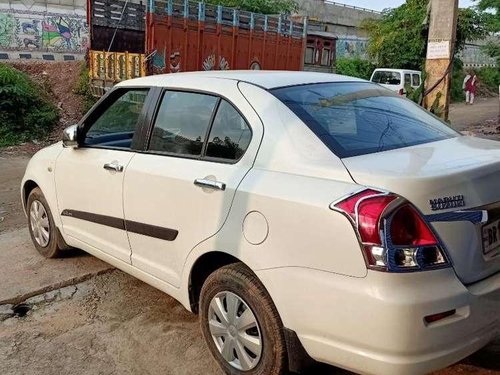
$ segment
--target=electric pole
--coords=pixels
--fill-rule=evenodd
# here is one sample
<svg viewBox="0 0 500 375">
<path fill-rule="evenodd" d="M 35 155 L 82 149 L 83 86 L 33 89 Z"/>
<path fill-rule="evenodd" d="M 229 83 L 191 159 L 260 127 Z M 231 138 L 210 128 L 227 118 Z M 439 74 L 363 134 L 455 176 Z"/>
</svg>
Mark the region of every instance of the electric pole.
<svg viewBox="0 0 500 375">
<path fill-rule="evenodd" d="M 453 55 L 456 38 L 456 30 L 458 14 L 458 0 L 430 0 L 430 21 L 425 69 L 426 73 L 425 90 L 424 106 L 429 110 L 447 121 L 449 108 Z"/>
</svg>

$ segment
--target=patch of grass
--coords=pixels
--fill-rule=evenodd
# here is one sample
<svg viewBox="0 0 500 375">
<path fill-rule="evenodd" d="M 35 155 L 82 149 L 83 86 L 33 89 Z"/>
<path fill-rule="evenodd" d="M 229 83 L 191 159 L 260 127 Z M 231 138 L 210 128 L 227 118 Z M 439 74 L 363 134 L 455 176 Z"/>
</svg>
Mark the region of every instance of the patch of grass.
<svg viewBox="0 0 500 375">
<path fill-rule="evenodd" d="M 45 89 L 30 79 L 28 75 L 4 63 L 0 63 L 0 147 L 8 146 L 36 139 L 40 140 L 46 138 L 50 133 L 59 118 L 59 110 L 50 100 L 48 95 Z"/>
</svg>

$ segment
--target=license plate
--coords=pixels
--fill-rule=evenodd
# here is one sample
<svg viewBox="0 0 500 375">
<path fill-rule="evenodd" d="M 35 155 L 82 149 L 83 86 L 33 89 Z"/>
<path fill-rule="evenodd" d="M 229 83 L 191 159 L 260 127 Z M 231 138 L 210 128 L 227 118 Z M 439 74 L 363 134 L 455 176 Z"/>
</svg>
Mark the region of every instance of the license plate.
<svg viewBox="0 0 500 375">
<path fill-rule="evenodd" d="M 483 252 L 486 255 L 488 255 L 500 246 L 500 219 L 499 219 L 487 224 L 482 227 Z"/>
</svg>

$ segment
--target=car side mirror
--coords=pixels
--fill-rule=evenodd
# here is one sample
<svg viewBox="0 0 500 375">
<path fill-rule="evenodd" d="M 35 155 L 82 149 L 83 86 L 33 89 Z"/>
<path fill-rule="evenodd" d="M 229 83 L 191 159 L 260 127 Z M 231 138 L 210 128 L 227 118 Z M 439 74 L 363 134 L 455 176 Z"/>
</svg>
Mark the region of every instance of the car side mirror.
<svg viewBox="0 0 500 375">
<path fill-rule="evenodd" d="M 78 125 L 73 125 L 68 127 L 63 130 L 62 142 L 64 147 L 74 148 L 78 148 Z"/>
</svg>

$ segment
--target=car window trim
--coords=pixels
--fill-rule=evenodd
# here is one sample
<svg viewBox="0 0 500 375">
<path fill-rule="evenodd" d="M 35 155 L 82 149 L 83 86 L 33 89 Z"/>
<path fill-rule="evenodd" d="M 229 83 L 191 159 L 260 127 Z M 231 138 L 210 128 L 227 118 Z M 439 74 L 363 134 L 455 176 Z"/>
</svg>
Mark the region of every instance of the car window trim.
<svg viewBox="0 0 500 375">
<path fill-rule="evenodd" d="M 243 157 L 250 146 L 253 138 L 253 130 L 248 120 L 236 105 L 232 101 L 222 94 L 216 93 L 210 91 L 178 87 L 155 87 L 160 90 L 158 95 L 157 102 L 154 109 L 154 113 L 148 122 L 147 138 L 143 149 L 139 151 L 141 153 L 158 155 L 162 156 L 184 158 L 182 159 L 199 160 L 226 164 L 237 164 Z M 162 151 L 150 150 L 149 148 L 152 134 L 161 103 L 166 91 L 173 91 L 209 95 L 219 98 L 214 108 L 205 137 L 201 155 L 194 155 L 171 153 Z M 220 105 L 223 99 L 230 104 L 238 113 L 245 122 L 251 133 L 249 145 L 238 159 L 229 159 L 210 157 L 206 156 L 206 149 L 208 146 L 208 140 Z"/>
<path fill-rule="evenodd" d="M 78 125 L 79 130 L 82 131 L 78 138 L 79 148 L 96 149 L 106 149 L 118 151 L 133 152 L 139 150 L 139 142 L 141 138 L 144 138 L 144 133 L 147 129 L 147 124 L 145 116 L 150 105 L 150 101 L 152 92 L 152 87 L 148 86 L 141 86 L 122 86 L 114 88 L 109 91 L 102 97 L 98 101 L 86 114 L 80 121 Z M 94 145 L 86 145 L 84 142 L 86 135 L 88 131 L 99 117 L 104 113 L 109 106 L 115 103 L 122 94 L 113 99 L 114 96 L 119 94 L 119 92 L 128 92 L 133 90 L 137 90 L 148 91 L 143 107 L 139 116 L 137 125 L 132 138 L 131 147 L 129 148 L 123 148 L 110 146 Z M 92 121 L 90 125 L 88 123 L 89 119 Z"/>
</svg>

